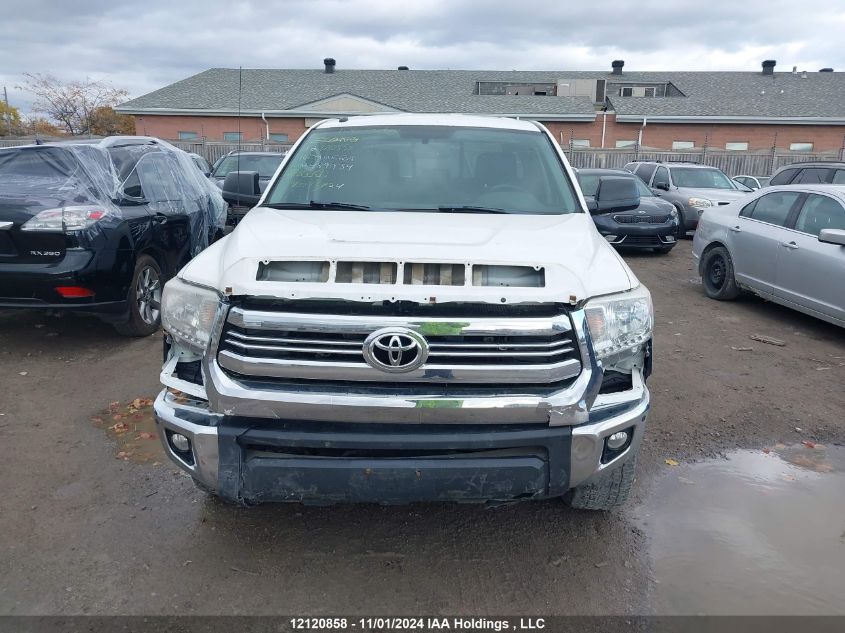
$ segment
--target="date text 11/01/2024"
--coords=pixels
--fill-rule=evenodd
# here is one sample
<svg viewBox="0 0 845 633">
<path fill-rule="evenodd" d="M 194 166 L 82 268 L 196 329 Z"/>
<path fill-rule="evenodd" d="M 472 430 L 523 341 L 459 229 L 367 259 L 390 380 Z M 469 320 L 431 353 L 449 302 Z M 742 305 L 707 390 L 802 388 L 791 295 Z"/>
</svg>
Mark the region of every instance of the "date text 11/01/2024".
<svg viewBox="0 0 845 633">
<path fill-rule="evenodd" d="M 314 631 L 347 630 L 351 629 L 388 631 L 395 630 L 414 630 L 419 631 L 452 630 L 469 632 L 480 631 L 535 630 L 545 629 L 545 618 L 518 618 L 514 621 L 482 618 L 452 617 L 364 617 L 356 619 L 319 617 L 319 618 L 297 617 L 290 620 L 292 630 L 310 630 Z"/>
</svg>

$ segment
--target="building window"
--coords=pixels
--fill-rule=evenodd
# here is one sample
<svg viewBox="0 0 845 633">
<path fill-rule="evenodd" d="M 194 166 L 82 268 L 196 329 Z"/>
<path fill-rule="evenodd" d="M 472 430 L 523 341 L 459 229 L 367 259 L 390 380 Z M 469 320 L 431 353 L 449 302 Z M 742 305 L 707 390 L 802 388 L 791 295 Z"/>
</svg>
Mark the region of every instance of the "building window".
<svg viewBox="0 0 845 633">
<path fill-rule="evenodd" d="M 749 149 L 749 142 L 726 142 L 725 147 L 726 150 L 744 151 Z"/>
<path fill-rule="evenodd" d="M 620 95 L 624 97 L 629 97 L 633 96 L 633 88 L 631 87 L 623 87 L 622 89 L 621 87 Z"/>
<path fill-rule="evenodd" d="M 223 141 L 235 142 L 242 141 L 242 133 L 238 132 L 224 132 L 223 137 Z"/>
<path fill-rule="evenodd" d="M 694 141 L 672 141 L 672 150 L 681 150 L 694 149 L 695 145 Z"/>
<path fill-rule="evenodd" d="M 655 88 L 653 87 L 648 87 L 644 89 L 644 93 L 643 96 L 648 97 L 654 97 L 655 95 Z"/>
<path fill-rule="evenodd" d="M 186 141 L 198 139 L 198 133 L 191 131 L 178 131 L 178 140 Z"/>
<path fill-rule="evenodd" d="M 284 133 L 272 133 L 269 135 L 271 141 L 278 142 L 286 143 L 289 139 L 288 134 Z"/>
<path fill-rule="evenodd" d="M 585 148 L 589 148 L 591 145 L 589 139 L 572 139 L 571 142 L 572 147 Z"/>
<path fill-rule="evenodd" d="M 790 151 L 803 152 L 812 152 L 815 145 L 811 142 L 797 142 L 795 143 L 791 143 L 789 149 Z"/>
<path fill-rule="evenodd" d="M 617 140 L 615 144 L 615 148 L 630 148 L 635 146 L 636 142 L 632 140 Z"/>
</svg>

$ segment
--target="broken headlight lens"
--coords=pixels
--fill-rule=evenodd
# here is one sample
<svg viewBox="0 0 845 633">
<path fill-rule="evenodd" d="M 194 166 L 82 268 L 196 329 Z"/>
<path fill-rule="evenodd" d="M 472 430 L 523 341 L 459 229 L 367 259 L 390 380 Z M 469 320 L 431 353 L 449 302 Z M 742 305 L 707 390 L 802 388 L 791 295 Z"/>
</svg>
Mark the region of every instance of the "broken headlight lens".
<svg viewBox="0 0 845 633">
<path fill-rule="evenodd" d="M 220 298 L 216 291 L 207 288 L 189 284 L 178 278 L 172 278 L 164 287 L 162 298 L 162 324 L 164 329 L 177 342 L 200 354 L 204 351 L 210 338 Z"/>
<path fill-rule="evenodd" d="M 641 345 L 648 341 L 652 336 L 654 318 L 650 292 L 641 284 L 635 290 L 592 299 L 586 304 L 585 311 L 595 354 L 600 359 L 606 359 Z"/>
</svg>

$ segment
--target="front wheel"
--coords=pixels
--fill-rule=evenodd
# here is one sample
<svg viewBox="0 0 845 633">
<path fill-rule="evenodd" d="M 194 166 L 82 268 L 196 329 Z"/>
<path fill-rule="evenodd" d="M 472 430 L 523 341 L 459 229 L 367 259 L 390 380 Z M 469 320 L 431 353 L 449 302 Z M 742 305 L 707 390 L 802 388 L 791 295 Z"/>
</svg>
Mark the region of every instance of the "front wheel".
<svg viewBox="0 0 845 633">
<path fill-rule="evenodd" d="M 686 239 L 688 230 L 686 227 L 686 222 L 683 210 L 676 207 L 678 214 L 679 224 L 677 232 L 677 239 L 679 240 Z"/>
<path fill-rule="evenodd" d="M 726 247 L 718 246 L 705 253 L 702 264 L 702 283 L 706 294 L 710 298 L 723 301 L 736 299 L 740 295 L 740 290 L 736 283 L 732 259 Z"/>
<path fill-rule="evenodd" d="M 129 313 L 128 320 L 122 323 L 115 324 L 115 329 L 124 336 L 138 337 L 151 335 L 159 329 L 160 323 L 160 309 L 162 286 L 162 272 L 156 261 L 148 255 L 141 255 L 136 261 L 134 272 L 128 295 Z"/>
<path fill-rule="evenodd" d="M 628 461 L 615 468 L 608 473 L 590 483 L 582 485 L 568 492 L 564 497 L 564 502 L 572 508 L 584 510 L 598 510 L 607 511 L 624 503 L 628 497 L 635 478 L 636 458 L 635 456 Z"/>
</svg>

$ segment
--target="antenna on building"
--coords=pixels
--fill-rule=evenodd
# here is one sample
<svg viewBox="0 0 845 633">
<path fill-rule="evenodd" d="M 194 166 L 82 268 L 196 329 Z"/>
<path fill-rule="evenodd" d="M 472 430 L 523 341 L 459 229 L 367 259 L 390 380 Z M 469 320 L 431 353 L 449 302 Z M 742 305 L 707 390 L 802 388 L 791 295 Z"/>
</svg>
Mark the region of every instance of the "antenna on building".
<svg viewBox="0 0 845 633">
<path fill-rule="evenodd" d="M 238 129 L 237 154 L 236 163 L 236 171 L 240 172 L 240 156 L 242 139 L 241 124 L 241 108 L 242 86 L 242 67 L 240 65 L 239 70 L 238 106 L 238 117 L 237 115 Z"/>
</svg>

